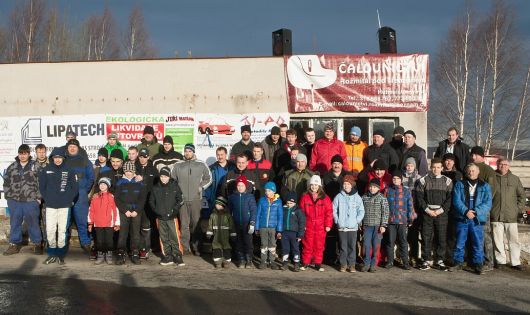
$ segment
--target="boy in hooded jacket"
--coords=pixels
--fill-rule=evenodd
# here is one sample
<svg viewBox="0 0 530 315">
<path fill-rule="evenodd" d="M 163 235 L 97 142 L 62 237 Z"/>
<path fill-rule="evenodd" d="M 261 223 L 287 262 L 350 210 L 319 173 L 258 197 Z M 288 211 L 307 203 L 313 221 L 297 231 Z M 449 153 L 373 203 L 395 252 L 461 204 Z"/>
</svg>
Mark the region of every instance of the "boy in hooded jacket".
<svg viewBox="0 0 530 315">
<path fill-rule="evenodd" d="M 265 196 L 261 197 L 257 203 L 256 232 L 260 236 L 261 242 L 261 259 L 259 269 L 265 269 L 267 266 L 268 261 L 272 270 L 280 268 L 274 263 L 274 259 L 277 257 L 276 250 L 276 241 L 282 237 L 283 225 L 283 208 L 281 200 L 276 192 L 276 185 L 272 182 L 267 182 L 264 186 Z"/>
<path fill-rule="evenodd" d="M 117 207 L 114 200 L 114 196 L 109 191 L 111 184 L 111 179 L 106 177 L 98 179 L 99 192 L 93 195 L 89 208 L 88 219 L 88 230 L 90 233 L 95 229 L 95 248 L 97 251 L 96 265 L 100 265 L 106 260 L 107 264 L 112 264 L 113 260 L 114 240 L 113 241 L 114 231 L 119 231 L 120 225 L 120 218 Z"/>
<path fill-rule="evenodd" d="M 282 251 L 283 258 L 282 256 L 283 263 L 281 267 L 282 270 L 286 270 L 289 260 L 289 256 L 292 255 L 294 264 L 293 271 L 297 272 L 300 271 L 300 244 L 305 232 L 306 218 L 302 211 L 297 205 L 298 195 L 293 191 L 287 192 L 286 200 L 286 204 L 283 208 L 283 231 L 281 239 Z"/>
<path fill-rule="evenodd" d="M 219 268 L 221 266 L 226 269 L 230 268 L 231 260 L 231 250 L 230 239 L 234 240 L 236 233 L 234 222 L 227 208 L 227 199 L 220 195 L 216 200 L 214 210 L 210 216 L 206 235 L 212 239 L 212 254 L 215 268 Z"/>
<path fill-rule="evenodd" d="M 150 194 L 149 201 L 150 207 L 156 216 L 156 224 L 158 229 L 162 253 L 163 256 L 159 264 L 165 266 L 175 264 L 178 266 L 184 266 L 182 255 L 183 251 L 183 247 L 181 243 L 179 224 L 177 219 L 179 210 L 182 204 L 182 193 L 180 188 L 176 181 L 171 178 L 171 171 L 169 167 L 165 166 L 159 170 L 160 180 L 154 185 Z"/>
<path fill-rule="evenodd" d="M 256 214 L 257 206 L 253 194 L 246 192 L 248 184 L 247 178 L 243 175 L 240 175 L 236 180 L 236 191 L 228 197 L 228 208 L 230 209 L 237 233 L 235 244 L 235 250 L 239 268 L 252 268 L 253 244 L 253 236 L 255 229 Z"/>
<path fill-rule="evenodd" d="M 333 215 L 334 221 L 337 226 L 339 235 L 340 251 L 339 259 L 340 265 L 340 272 L 344 272 L 348 271 L 352 273 L 355 271 L 357 232 L 360 225 L 364 217 L 364 207 L 363 202 L 357 191 L 355 184 L 355 179 L 353 175 L 346 175 L 344 179 L 342 191 L 333 199 Z"/>
</svg>

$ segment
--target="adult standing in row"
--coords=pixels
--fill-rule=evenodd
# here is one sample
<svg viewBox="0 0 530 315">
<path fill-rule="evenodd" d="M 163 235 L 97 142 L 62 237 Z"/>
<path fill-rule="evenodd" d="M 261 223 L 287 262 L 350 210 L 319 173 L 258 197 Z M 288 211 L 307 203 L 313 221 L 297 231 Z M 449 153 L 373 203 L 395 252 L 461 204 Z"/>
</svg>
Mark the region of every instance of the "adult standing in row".
<svg viewBox="0 0 530 315">
<path fill-rule="evenodd" d="M 146 187 L 146 201 L 144 209 L 144 214 L 141 219 L 141 230 L 139 258 L 142 259 L 148 259 L 151 248 L 151 227 L 156 225 L 156 216 L 150 204 L 149 200 L 155 181 L 158 176 L 158 172 L 149 158 L 149 152 L 146 148 L 142 148 L 138 154 L 138 157 L 135 163 L 136 175 L 137 180 L 143 181 Z"/>
<path fill-rule="evenodd" d="M 226 159 L 228 158 L 227 149 L 224 147 L 218 147 L 216 150 L 216 157 L 217 161 L 211 165 L 209 167 L 212 177 L 212 181 L 210 186 L 206 189 L 204 194 L 206 199 L 208 201 L 209 211 L 213 210 L 218 193 L 220 193 L 227 174 L 231 171 L 235 169 L 235 164 L 233 161 Z"/>
<path fill-rule="evenodd" d="M 447 153 L 454 154 L 455 160 L 455 165 L 457 169 L 460 173 L 464 174 L 465 168 L 470 161 L 470 150 L 468 145 L 463 142 L 460 136 L 458 130 L 454 127 L 450 127 L 447 132 L 447 139 L 439 142 L 438 147 L 435 153 L 434 157 L 441 158 Z"/>
<path fill-rule="evenodd" d="M 251 139 L 251 135 L 252 131 L 250 125 L 242 125 L 241 128 L 241 140 L 234 144 L 230 152 L 230 160 L 235 161 L 237 156 L 241 153 L 243 153 L 247 156 L 248 160 L 252 160 L 252 151 L 255 143 Z"/>
<path fill-rule="evenodd" d="M 274 126 L 273 128 L 272 126 L 270 133 L 261 143 L 262 146 L 264 151 L 264 158 L 270 161 L 272 161 L 274 157 L 276 151 L 279 150 L 281 146 L 280 129 L 278 126 Z"/>
<path fill-rule="evenodd" d="M 149 156 L 152 158 L 157 154 L 159 153 L 161 145 L 158 141 L 158 139 L 154 136 L 155 132 L 153 127 L 148 125 L 144 127 L 143 134 L 143 138 L 141 139 L 141 143 L 137 145 L 137 147 L 138 151 L 139 151 L 145 148 L 149 151 Z"/>
<path fill-rule="evenodd" d="M 128 150 L 124 148 L 122 144 L 120 143 L 118 139 L 118 134 L 115 132 L 113 132 L 108 135 L 107 139 L 107 143 L 105 144 L 104 148 L 106 148 L 109 153 L 116 149 L 118 149 L 122 151 L 124 157 L 124 161 L 128 159 Z"/>
<path fill-rule="evenodd" d="M 182 243 L 185 251 L 189 253 L 191 249 L 195 255 L 200 255 L 199 247 L 199 243 L 201 235 L 200 225 L 199 224 L 202 206 L 202 193 L 211 183 L 211 173 L 209 168 L 204 162 L 197 159 L 195 155 L 195 146 L 189 143 L 184 146 L 184 161 L 176 164 L 171 172 L 171 177 L 177 181 L 182 192 L 183 204 L 180 209 L 179 215 L 181 226 Z"/>
<path fill-rule="evenodd" d="M 362 159 L 364 151 L 368 146 L 365 142 L 361 140 L 361 129 L 357 126 L 353 126 L 350 131 L 349 136 L 349 140 L 345 144 L 346 156 L 347 154 L 346 162 L 347 168 L 356 176 L 363 171 L 364 167 Z"/>
<path fill-rule="evenodd" d="M 520 259 L 521 246 L 518 237 L 518 228 L 517 219 L 519 214 L 522 213 L 525 207 L 525 193 L 520 179 L 509 170 L 510 166 L 508 159 L 501 158 L 497 160 L 497 166 L 495 186 L 496 193 L 493 199 L 491 214 L 491 221 L 493 233 L 495 259 L 497 266 L 504 266 L 507 262 L 504 243 L 504 237 L 506 237 L 510 254 L 510 262 L 512 267 L 517 270 L 522 270 Z"/>
<path fill-rule="evenodd" d="M 22 224 L 24 220 L 27 224 L 31 242 L 33 243 L 33 250 L 35 254 L 43 254 L 42 238 L 39 221 L 41 196 L 39 189 L 38 175 L 41 170 L 40 166 L 31 159 L 29 145 L 23 144 L 18 147 L 18 155 L 13 163 L 9 165 L 4 176 L 3 190 L 10 210 L 10 224 L 9 247 L 2 255 L 10 255 L 18 253 L 22 246 Z"/>
<path fill-rule="evenodd" d="M 307 160 L 311 162 L 311 159 L 312 149 L 316 141 L 316 134 L 314 129 L 312 128 L 307 128 L 305 131 L 305 136 L 306 142 L 301 145 L 305 148 L 306 152 Z"/>
<path fill-rule="evenodd" d="M 416 168 L 420 176 L 425 176 L 428 172 L 428 168 L 426 154 L 425 150 L 416 144 L 416 134 L 411 130 L 407 130 L 403 136 L 403 144 L 400 149 L 398 155 L 400 158 L 400 170 L 405 169 L 407 158 L 413 158 L 416 163 Z"/>
<path fill-rule="evenodd" d="M 307 190 L 308 185 L 311 177 L 316 174 L 307 168 L 308 160 L 304 154 L 300 153 L 296 157 L 296 168 L 286 172 L 281 186 L 283 191 L 281 193 L 284 200 L 289 192 L 295 192 L 299 199 Z"/>
<path fill-rule="evenodd" d="M 395 151 L 389 144 L 385 143 L 385 139 L 384 130 L 379 129 L 374 131 L 372 136 L 373 144 L 369 146 L 364 150 L 363 159 L 363 164 L 365 169 L 371 168 L 376 160 L 381 160 L 387 165 L 390 172 L 398 168 L 399 158 Z"/>
<path fill-rule="evenodd" d="M 152 159 L 154 167 L 159 171 L 164 167 L 168 167 L 171 171 L 175 164 L 183 160 L 183 156 L 181 153 L 174 151 L 174 144 L 173 139 L 170 135 L 166 135 L 163 140 L 163 145 L 161 149 Z"/>
<path fill-rule="evenodd" d="M 343 161 L 347 159 L 344 143 L 335 137 L 335 132 L 333 124 L 330 123 L 325 125 L 324 130 L 324 137 L 316 141 L 312 149 L 311 159 L 310 164 L 310 169 L 321 174 L 325 174 L 331 167 L 331 161 L 332 157 L 339 154 Z"/>
</svg>

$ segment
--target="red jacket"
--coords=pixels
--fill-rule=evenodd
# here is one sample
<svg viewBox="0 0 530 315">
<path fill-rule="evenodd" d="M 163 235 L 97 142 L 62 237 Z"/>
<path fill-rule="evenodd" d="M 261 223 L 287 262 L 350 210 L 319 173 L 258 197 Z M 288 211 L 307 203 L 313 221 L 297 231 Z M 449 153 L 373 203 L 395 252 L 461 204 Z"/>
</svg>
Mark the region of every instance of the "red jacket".
<svg viewBox="0 0 530 315">
<path fill-rule="evenodd" d="M 322 195 L 318 197 L 316 201 L 312 200 L 311 193 L 306 193 L 300 198 L 299 206 L 302 210 L 306 217 L 306 230 L 311 230 L 314 225 L 319 226 L 327 227 L 331 228 L 333 224 L 333 214 L 332 203 L 329 197 L 322 193 Z"/>
<path fill-rule="evenodd" d="M 387 171 L 386 171 L 383 177 L 379 178 L 380 184 L 380 191 L 383 195 L 386 193 L 387 189 L 391 183 L 392 182 L 392 178 L 389 172 Z M 368 182 L 365 189 L 365 193 L 369 191 L 369 184 L 372 179 L 377 178 L 374 171 L 373 170 L 368 173 Z"/>
<path fill-rule="evenodd" d="M 331 169 L 331 160 L 333 156 L 338 154 L 342 157 L 343 161 L 343 167 L 345 170 L 349 170 L 347 160 L 347 156 L 344 143 L 338 139 L 334 138 L 330 141 L 325 138 L 321 138 L 315 142 L 312 149 L 310 165 L 309 166 L 312 171 L 318 171 L 322 175 Z"/>
<path fill-rule="evenodd" d="M 272 167 L 272 163 L 268 160 L 262 158 L 260 161 L 250 160 L 248 163 L 247 169 L 252 170 L 258 169 L 263 170 L 270 170 Z"/>
<path fill-rule="evenodd" d="M 114 200 L 114 196 L 108 192 L 99 192 L 93 196 L 90 204 L 88 216 L 88 225 L 94 225 L 94 227 L 112 227 L 120 225 L 120 217 Z"/>
</svg>

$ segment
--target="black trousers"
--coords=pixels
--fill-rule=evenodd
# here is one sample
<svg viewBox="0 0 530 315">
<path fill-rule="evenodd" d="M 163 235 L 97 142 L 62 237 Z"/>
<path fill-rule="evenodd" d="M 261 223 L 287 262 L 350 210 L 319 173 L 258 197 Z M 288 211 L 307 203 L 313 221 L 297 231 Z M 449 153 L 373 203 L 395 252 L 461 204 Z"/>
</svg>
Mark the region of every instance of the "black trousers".
<svg viewBox="0 0 530 315">
<path fill-rule="evenodd" d="M 249 234 L 245 229 L 238 229 L 235 244 L 235 248 L 236 256 L 239 261 L 244 261 L 248 256 L 252 257 L 253 253 L 253 235 Z"/>
<path fill-rule="evenodd" d="M 96 240 L 95 239 L 96 246 L 96 250 L 99 251 L 105 252 L 114 250 L 114 238 L 113 240 L 114 233 L 114 229 L 111 227 L 95 227 L 94 230 L 95 230 Z"/>
<path fill-rule="evenodd" d="M 422 226 L 422 259 L 425 261 L 429 261 L 433 260 L 432 258 L 433 240 L 436 239 L 436 260 L 444 260 L 446 251 L 447 239 L 448 217 L 446 213 L 436 217 L 432 217 L 426 214 L 423 215 Z"/>
<path fill-rule="evenodd" d="M 221 249 L 217 248 L 219 249 L 214 249 L 212 250 L 212 254 L 214 262 L 219 262 L 223 259 L 226 261 L 231 261 L 231 249 Z"/>
<path fill-rule="evenodd" d="M 404 265 L 408 265 L 408 253 L 407 230 L 408 230 L 407 225 L 403 224 L 390 224 L 387 229 L 388 237 L 388 241 L 386 249 L 388 260 L 388 262 L 394 262 L 394 247 L 397 240 L 399 251 L 399 255 L 401 258 Z"/>
<path fill-rule="evenodd" d="M 127 247 L 127 239 L 129 236 L 130 242 L 130 250 L 135 251 L 139 250 L 140 242 L 140 232 L 143 212 L 142 214 L 141 210 L 135 218 L 127 217 L 122 213 L 120 211 L 120 228 L 118 242 L 118 249 L 121 250 L 126 251 Z"/>
</svg>

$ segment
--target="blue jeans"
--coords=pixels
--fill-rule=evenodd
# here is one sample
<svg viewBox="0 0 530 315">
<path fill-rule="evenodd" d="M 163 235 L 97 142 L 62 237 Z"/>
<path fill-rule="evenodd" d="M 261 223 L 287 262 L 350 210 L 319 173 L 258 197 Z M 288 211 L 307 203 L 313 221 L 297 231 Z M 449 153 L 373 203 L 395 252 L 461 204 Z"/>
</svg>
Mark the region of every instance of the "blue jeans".
<svg viewBox="0 0 530 315">
<path fill-rule="evenodd" d="M 31 242 L 35 244 L 40 244 L 42 241 L 42 236 L 40 226 L 40 208 L 37 201 L 23 202 L 10 199 L 11 200 L 7 200 L 8 206 L 10 210 L 10 243 L 20 245 L 22 242 L 22 224 L 24 220 L 28 227 L 28 231 Z"/>
<path fill-rule="evenodd" d="M 88 232 L 88 207 L 89 209 L 88 194 L 83 190 L 79 190 L 79 194 L 77 199 L 72 209 L 72 214 L 76 223 L 80 242 L 81 246 L 90 245 L 91 243 L 91 238 Z"/>
<path fill-rule="evenodd" d="M 363 240 L 364 262 L 365 267 L 369 265 L 374 267 L 376 263 L 377 250 L 382 238 L 382 234 L 378 233 L 379 226 L 363 226 Z"/>
<path fill-rule="evenodd" d="M 473 220 L 465 219 L 465 221 L 456 221 L 456 244 L 454 252 L 454 262 L 460 264 L 464 262 L 464 254 L 466 246 L 466 241 L 469 240 L 471 249 L 471 256 L 473 264 L 483 264 L 484 258 L 483 244 L 484 234 L 483 225 L 479 224 Z"/>
</svg>

